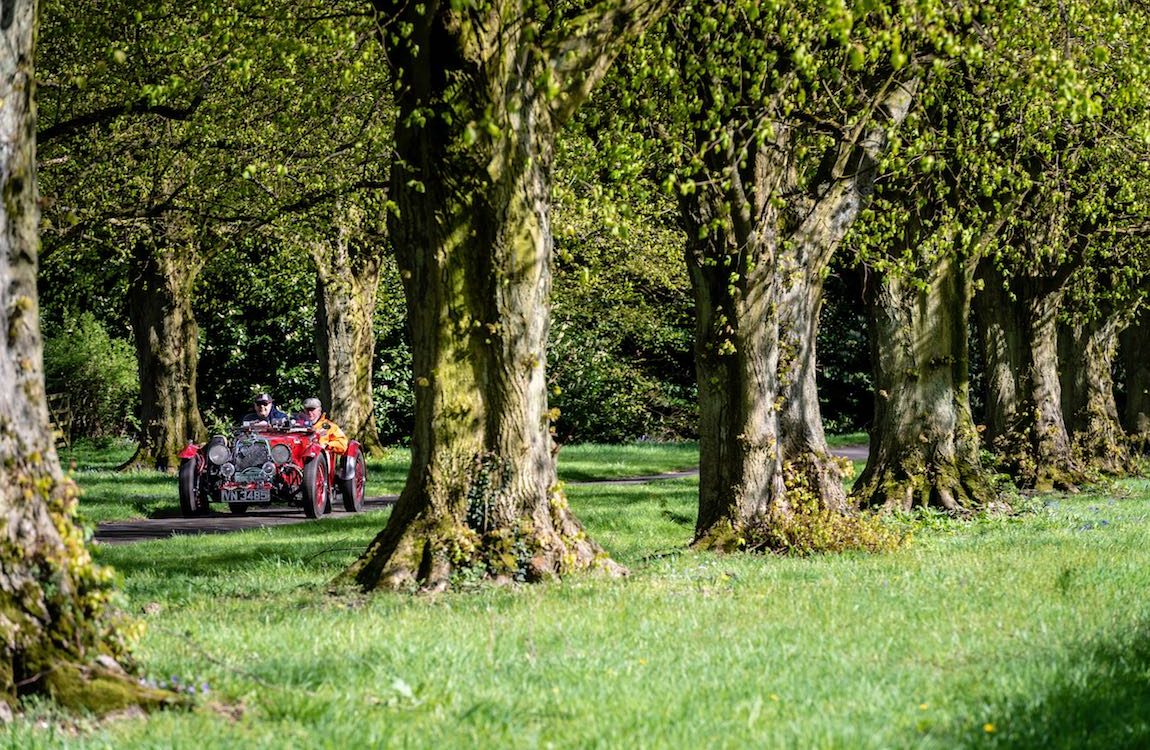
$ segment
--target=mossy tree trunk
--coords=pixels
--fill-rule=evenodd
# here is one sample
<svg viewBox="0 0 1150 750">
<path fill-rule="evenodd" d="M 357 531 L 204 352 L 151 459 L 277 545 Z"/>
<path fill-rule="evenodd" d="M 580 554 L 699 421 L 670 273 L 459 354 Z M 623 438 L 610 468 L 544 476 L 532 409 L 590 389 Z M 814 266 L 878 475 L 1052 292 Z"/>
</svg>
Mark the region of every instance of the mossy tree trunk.
<svg viewBox="0 0 1150 750">
<path fill-rule="evenodd" d="M 381 455 L 384 450 L 374 419 L 372 381 L 375 340 L 373 321 L 383 261 L 377 248 L 362 238 L 353 238 L 343 231 L 329 241 L 314 242 L 310 247 L 317 271 L 316 303 L 317 307 L 317 327 L 316 346 L 321 372 L 320 397 L 334 420 L 352 437 L 357 440 L 373 455 Z"/>
<path fill-rule="evenodd" d="M 697 309 L 695 354 L 698 383 L 700 462 L 699 508 L 694 543 L 702 547 L 737 549 L 744 530 L 752 521 L 787 511 L 779 428 L 777 260 L 776 210 L 769 199 L 775 186 L 767 180 L 783 175 L 783 165 L 772 161 L 786 150 L 765 146 L 747 162 L 734 147 L 710 146 L 711 133 L 698 133 L 705 172 L 699 175 L 696 188 L 681 200 L 687 232 L 687 262 Z"/>
<path fill-rule="evenodd" d="M 182 230 L 157 219 L 153 235 L 134 244 L 131 269 L 133 293 L 129 296 L 128 309 L 135 342 L 140 386 L 140 440 L 136 453 L 122 468 L 141 468 L 174 471 L 179 465 L 178 453 L 191 441 L 203 441 L 208 435 L 198 405 L 196 386 L 199 330 L 192 308 L 195 282 L 203 263 L 191 237 Z"/>
<path fill-rule="evenodd" d="M 877 118 L 856 142 L 840 142 L 828 150 L 823 159 L 825 171 L 801 190 L 799 171 L 793 169 L 787 180 L 792 183 L 785 191 L 791 198 L 792 220 L 787 239 L 780 246 L 779 272 L 782 278 L 779 298 L 781 363 L 780 369 L 782 405 L 780 427 L 784 463 L 790 464 L 789 472 L 816 496 L 821 506 L 844 512 L 848 507 L 842 462 L 831 455 L 825 437 L 818 399 L 816 342 L 823 297 L 824 281 L 832 256 L 872 194 L 877 164 L 887 147 L 889 129 L 897 128 L 910 112 L 918 82 L 889 83 L 889 89 L 881 95 Z"/>
<path fill-rule="evenodd" d="M 0 21 L 0 232 L 0 324 L 5 332 L 0 349 L 0 720 L 10 717 L 17 698 L 30 693 L 49 694 L 67 706 L 103 712 L 133 704 L 163 701 L 168 695 L 142 689 L 116 662 L 126 655 L 123 638 L 127 624 L 107 604 L 110 575 L 93 565 L 74 520 L 77 487 L 62 475 L 49 428 L 44 385 L 36 278 L 39 243 L 35 159 L 34 48 L 36 13 L 34 1 L 5 2 Z"/>
<path fill-rule="evenodd" d="M 876 274 L 866 296 L 872 320 L 871 345 L 875 377 L 875 415 L 867 464 L 852 493 L 863 507 L 908 510 L 917 507 L 931 507 L 962 513 L 989 505 L 996 498 L 989 475 L 980 463 L 978 435 L 970 409 L 968 328 L 973 282 L 969 264 L 956 253 L 943 251 L 918 274 Z"/>
<path fill-rule="evenodd" d="M 1070 269 L 1066 266 L 1049 274 L 1015 275 L 1007 281 L 992 263 L 983 263 L 981 271 L 984 289 L 974 301 L 983 346 L 987 380 L 988 426 L 989 443 L 1020 486 L 1042 490 L 1075 487 L 1085 479 L 1079 463 L 1073 457 L 1061 405 L 1061 385 L 1058 368 L 1057 315 Z"/>
<path fill-rule="evenodd" d="M 819 403 L 816 344 L 824 287 L 824 272 L 831 253 L 825 253 L 826 262 L 805 262 L 802 258 L 806 249 L 815 249 L 797 244 L 792 251 L 784 254 L 783 264 L 793 264 L 793 273 L 782 273 L 789 285 L 780 298 L 781 396 L 780 428 L 783 459 L 817 498 L 822 507 L 844 512 L 848 509 L 847 493 L 843 485 L 845 472 L 841 461 L 832 455 L 826 440 Z M 830 249 L 821 244 L 818 249 Z"/>
<path fill-rule="evenodd" d="M 1133 445 L 1138 452 L 1145 453 L 1150 449 L 1150 306 L 1144 305 L 1133 322 L 1120 336 L 1120 352 L 1125 374 L 1125 405 L 1122 416 L 1122 423 Z"/>
<path fill-rule="evenodd" d="M 623 43 L 635 36 L 663 10 L 662 2 L 617 2 L 571 19 L 539 12 L 531 3 L 488 1 L 453 10 L 449 3 L 412 4 L 377 0 L 386 46 L 400 77 L 395 157 L 390 195 L 398 210 L 388 222 L 407 301 L 416 397 L 411 469 L 388 525 L 344 576 L 364 588 L 446 587 L 454 570 L 465 567 L 492 576 L 536 580 L 577 569 L 599 566 L 618 570 L 568 509 L 555 473 L 545 372 L 550 303 L 552 241 L 549 210 L 553 140 L 559 127 L 589 93 Z"/>
<path fill-rule="evenodd" d="M 1118 333 L 1128 325 L 1128 315 L 1123 311 L 1112 311 L 1108 316 L 1077 320 L 1059 327 L 1059 354 L 1063 399 L 1063 415 L 1070 433 L 1074 452 L 1087 469 L 1113 476 L 1126 476 L 1133 468 L 1126 436 L 1120 422 L 1114 394 L 1113 368 L 1118 346 Z"/>
</svg>

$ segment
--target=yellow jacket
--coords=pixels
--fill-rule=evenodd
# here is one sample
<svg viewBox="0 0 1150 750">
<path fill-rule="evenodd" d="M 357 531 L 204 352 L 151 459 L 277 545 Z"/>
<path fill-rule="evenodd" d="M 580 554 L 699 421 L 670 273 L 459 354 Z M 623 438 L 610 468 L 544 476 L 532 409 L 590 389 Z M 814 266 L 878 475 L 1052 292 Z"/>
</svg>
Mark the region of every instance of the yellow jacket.
<svg viewBox="0 0 1150 750">
<path fill-rule="evenodd" d="M 346 453 L 349 442 L 348 438 L 341 428 L 328 418 L 326 414 L 322 414 L 313 424 L 313 428 L 317 431 L 321 445 L 334 453 L 341 454 Z"/>
</svg>

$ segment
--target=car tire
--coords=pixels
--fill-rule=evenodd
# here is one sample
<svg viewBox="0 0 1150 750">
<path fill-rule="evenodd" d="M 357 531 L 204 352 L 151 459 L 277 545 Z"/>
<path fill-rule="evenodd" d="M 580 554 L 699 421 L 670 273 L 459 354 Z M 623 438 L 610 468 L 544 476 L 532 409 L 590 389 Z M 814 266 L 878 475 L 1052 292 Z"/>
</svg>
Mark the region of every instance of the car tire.
<svg viewBox="0 0 1150 750">
<path fill-rule="evenodd" d="M 328 501 L 328 480 L 326 468 L 321 456 L 308 461 L 304 467 L 304 484 L 303 488 L 304 504 L 304 511 L 307 517 L 314 519 L 321 517 L 326 509 Z"/>
<path fill-rule="evenodd" d="M 359 455 L 345 458 L 346 461 L 355 461 L 354 475 L 349 479 L 339 479 L 339 486 L 345 511 L 350 513 L 361 512 L 364 506 L 364 498 L 366 479 L 366 468 L 363 460 Z"/>
<path fill-rule="evenodd" d="M 178 480 L 180 509 L 183 517 L 191 517 L 201 514 L 203 504 L 198 497 L 197 477 L 196 466 L 197 460 L 194 458 L 184 460 L 179 469 L 179 476 Z"/>
</svg>

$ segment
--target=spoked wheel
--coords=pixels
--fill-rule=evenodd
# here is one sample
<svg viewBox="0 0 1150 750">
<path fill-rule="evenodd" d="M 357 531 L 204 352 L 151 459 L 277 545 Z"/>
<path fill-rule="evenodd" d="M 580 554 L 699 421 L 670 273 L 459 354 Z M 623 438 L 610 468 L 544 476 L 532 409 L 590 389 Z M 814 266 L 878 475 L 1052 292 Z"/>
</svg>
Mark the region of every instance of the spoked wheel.
<svg viewBox="0 0 1150 750">
<path fill-rule="evenodd" d="M 316 519 L 322 516 L 326 509 L 328 501 L 328 480 L 327 471 L 321 456 L 308 461 L 304 468 L 304 511 L 308 518 Z"/>
<path fill-rule="evenodd" d="M 359 512 L 363 510 L 366 479 L 366 466 L 362 458 L 358 456 L 350 456 L 345 459 L 354 463 L 354 473 L 351 478 L 339 480 L 339 486 L 345 511 L 350 512 Z"/>
<path fill-rule="evenodd" d="M 234 515 L 246 515 L 249 506 L 245 503 L 229 503 L 229 511 Z"/>
<path fill-rule="evenodd" d="M 201 514 L 203 510 L 203 504 L 198 496 L 196 469 L 196 458 L 184 460 L 180 467 L 178 480 L 180 508 L 183 517 L 190 517 Z"/>
</svg>

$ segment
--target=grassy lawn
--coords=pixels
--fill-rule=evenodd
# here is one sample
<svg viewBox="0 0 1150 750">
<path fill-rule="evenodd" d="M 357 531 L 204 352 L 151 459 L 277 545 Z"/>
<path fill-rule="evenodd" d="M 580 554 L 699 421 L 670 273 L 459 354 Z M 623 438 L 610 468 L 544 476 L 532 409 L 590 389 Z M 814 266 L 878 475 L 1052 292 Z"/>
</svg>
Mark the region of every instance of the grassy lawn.
<svg viewBox="0 0 1150 750">
<path fill-rule="evenodd" d="M 959 523 L 936 517 L 903 522 L 913 533 L 912 543 L 894 554 L 795 558 L 705 555 L 683 549 L 693 530 L 697 484 L 690 479 L 621 486 L 569 484 L 570 501 L 592 535 L 632 571 L 623 581 L 579 575 L 559 584 L 426 595 L 331 596 L 324 586 L 361 551 L 384 521 L 384 512 L 257 531 L 98 548 L 97 556 L 121 572 L 127 606 L 148 623 L 138 656 L 150 677 L 208 687 L 198 710 L 108 722 L 60 721 L 44 707 L 0 730 L 4 747 L 212 748 L 535 747 L 670 748 L 934 748 L 995 747 L 1130 748 L 1150 746 L 1150 481 L 1125 481 L 1102 493 L 1039 497 L 1025 514 Z M 648 465 L 671 467 L 679 460 L 674 451 Z M 595 477 L 594 457 L 580 471 Z"/>
</svg>

